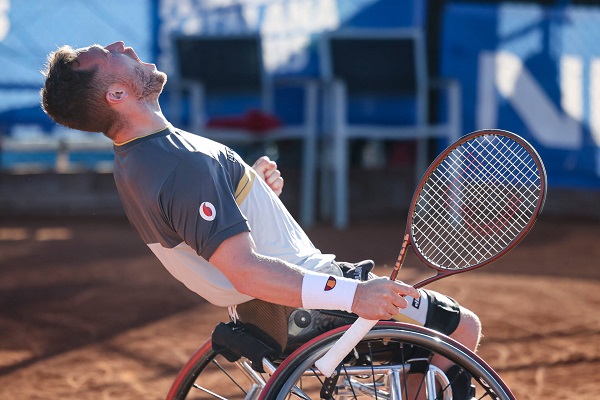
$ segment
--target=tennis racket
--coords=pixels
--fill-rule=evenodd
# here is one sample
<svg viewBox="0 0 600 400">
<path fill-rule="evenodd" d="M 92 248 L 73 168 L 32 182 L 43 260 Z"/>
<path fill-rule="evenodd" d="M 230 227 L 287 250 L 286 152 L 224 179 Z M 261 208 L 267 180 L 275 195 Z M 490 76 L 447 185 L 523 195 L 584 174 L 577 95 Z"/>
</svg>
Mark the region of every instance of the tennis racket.
<svg viewBox="0 0 600 400">
<path fill-rule="evenodd" d="M 419 288 L 445 277 L 475 269 L 490 263 L 505 254 L 519 243 L 532 227 L 543 207 L 547 191 L 545 168 L 535 149 L 524 139 L 510 132 L 501 130 L 480 130 L 462 137 L 438 156 L 426 171 L 414 194 L 410 207 L 402 246 L 390 279 L 395 280 L 406 256 L 407 248 L 411 246 L 421 261 L 436 271 L 435 275 L 421 281 L 414 286 Z M 315 365 L 326 376 L 331 376 L 341 361 L 375 325 L 377 321 L 359 318 Z"/>
</svg>

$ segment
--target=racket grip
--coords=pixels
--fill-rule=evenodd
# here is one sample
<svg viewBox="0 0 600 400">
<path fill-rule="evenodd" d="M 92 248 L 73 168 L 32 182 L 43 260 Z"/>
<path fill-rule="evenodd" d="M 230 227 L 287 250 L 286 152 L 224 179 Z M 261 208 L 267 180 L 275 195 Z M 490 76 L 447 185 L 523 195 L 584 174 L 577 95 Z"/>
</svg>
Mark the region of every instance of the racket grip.
<svg viewBox="0 0 600 400">
<path fill-rule="evenodd" d="M 340 363 L 346 356 L 375 325 L 377 324 L 378 320 L 370 320 L 362 318 L 358 318 L 352 325 L 338 340 L 329 350 L 325 355 L 315 362 L 315 365 L 324 376 L 330 377 Z"/>
</svg>

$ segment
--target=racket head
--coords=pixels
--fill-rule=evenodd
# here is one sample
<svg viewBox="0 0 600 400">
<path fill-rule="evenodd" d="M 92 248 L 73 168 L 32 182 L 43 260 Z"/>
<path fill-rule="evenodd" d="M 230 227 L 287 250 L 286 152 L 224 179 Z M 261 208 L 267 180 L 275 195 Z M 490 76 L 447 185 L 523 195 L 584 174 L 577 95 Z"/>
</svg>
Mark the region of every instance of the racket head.
<svg viewBox="0 0 600 400">
<path fill-rule="evenodd" d="M 422 262 L 438 271 L 438 275 L 419 283 L 419 287 L 445 276 L 474 269 L 487 264 L 504 255 L 520 242 L 533 226 L 537 217 L 542 211 L 547 192 L 547 181 L 545 167 L 536 150 L 523 138 L 513 133 L 502 130 L 480 130 L 464 136 L 444 150 L 429 166 L 417 188 L 410 205 L 406 234 L 413 249 Z"/>
</svg>

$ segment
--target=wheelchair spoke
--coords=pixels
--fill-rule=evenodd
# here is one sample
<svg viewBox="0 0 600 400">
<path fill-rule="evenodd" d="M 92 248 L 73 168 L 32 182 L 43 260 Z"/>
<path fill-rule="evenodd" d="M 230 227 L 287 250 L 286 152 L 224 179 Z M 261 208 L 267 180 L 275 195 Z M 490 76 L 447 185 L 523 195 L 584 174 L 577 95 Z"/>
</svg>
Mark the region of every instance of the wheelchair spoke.
<svg viewBox="0 0 600 400">
<path fill-rule="evenodd" d="M 229 379 L 232 382 L 245 394 L 247 394 L 246 390 L 244 390 L 240 384 L 231 375 L 217 360 L 213 360 L 212 363 L 218 367 Z M 208 392 L 212 394 L 212 392 L 208 391 Z"/>
<path fill-rule="evenodd" d="M 227 399 L 201 386 L 197 384 L 194 384 L 193 387 L 206 393 L 212 396 L 221 400 L 227 400 Z"/>
</svg>

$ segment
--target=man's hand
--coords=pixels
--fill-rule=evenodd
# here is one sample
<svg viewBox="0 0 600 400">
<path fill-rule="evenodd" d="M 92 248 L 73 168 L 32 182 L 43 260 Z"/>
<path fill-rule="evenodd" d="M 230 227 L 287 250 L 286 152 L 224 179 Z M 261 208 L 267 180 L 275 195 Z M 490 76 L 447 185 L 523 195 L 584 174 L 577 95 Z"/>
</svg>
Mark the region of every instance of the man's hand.
<svg viewBox="0 0 600 400">
<path fill-rule="evenodd" d="M 266 156 L 262 156 L 256 161 L 252 167 L 257 173 L 259 177 L 261 177 L 273 191 L 278 197 L 282 192 L 284 181 L 279 170 L 277 168 L 277 164 Z"/>
<path fill-rule="evenodd" d="M 398 281 L 392 281 L 384 277 L 362 282 L 358 285 L 354 298 L 352 307 L 352 311 L 361 317 L 372 320 L 386 320 L 398 314 L 398 308 L 406 308 L 408 304 L 403 296 L 408 295 L 416 298 L 420 296 L 418 290 L 411 286 Z"/>
</svg>

